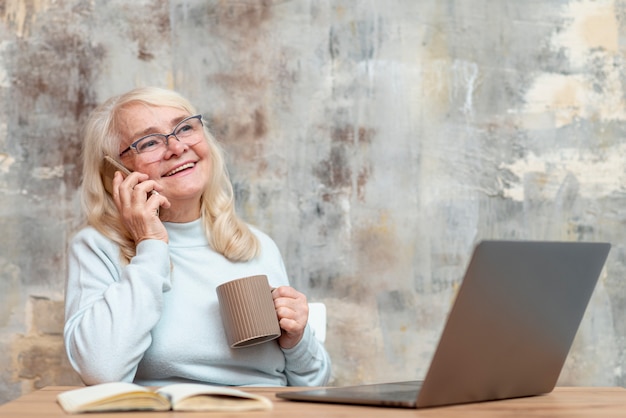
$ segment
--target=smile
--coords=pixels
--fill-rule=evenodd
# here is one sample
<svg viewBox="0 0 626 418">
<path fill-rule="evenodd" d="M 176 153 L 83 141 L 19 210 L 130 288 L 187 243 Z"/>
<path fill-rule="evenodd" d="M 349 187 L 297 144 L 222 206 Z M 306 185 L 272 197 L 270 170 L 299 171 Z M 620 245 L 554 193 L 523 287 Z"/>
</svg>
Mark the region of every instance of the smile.
<svg viewBox="0 0 626 418">
<path fill-rule="evenodd" d="M 192 168 L 195 166 L 195 163 L 187 163 L 172 170 L 164 174 L 164 178 L 165 177 L 171 176 L 177 173 L 187 169 Z"/>
</svg>

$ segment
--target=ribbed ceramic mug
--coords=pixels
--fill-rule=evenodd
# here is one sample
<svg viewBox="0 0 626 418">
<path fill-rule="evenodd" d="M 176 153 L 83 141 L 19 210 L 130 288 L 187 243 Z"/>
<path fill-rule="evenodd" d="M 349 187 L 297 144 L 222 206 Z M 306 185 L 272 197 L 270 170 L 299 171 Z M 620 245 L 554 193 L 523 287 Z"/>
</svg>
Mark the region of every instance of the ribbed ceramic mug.
<svg viewBox="0 0 626 418">
<path fill-rule="evenodd" d="M 281 333 L 267 276 L 263 275 L 256 275 L 233 280 L 217 286 L 217 294 L 220 307 L 220 311 L 228 343 L 231 348 L 238 348 L 247 347 L 273 340 L 279 337 Z"/>
</svg>

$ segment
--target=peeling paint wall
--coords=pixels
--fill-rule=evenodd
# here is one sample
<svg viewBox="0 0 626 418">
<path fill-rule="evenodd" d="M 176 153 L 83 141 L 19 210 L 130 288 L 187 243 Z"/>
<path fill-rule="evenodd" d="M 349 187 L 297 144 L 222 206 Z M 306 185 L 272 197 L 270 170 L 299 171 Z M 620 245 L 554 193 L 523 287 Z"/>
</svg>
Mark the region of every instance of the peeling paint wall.
<svg viewBox="0 0 626 418">
<path fill-rule="evenodd" d="M 334 361 L 334 384 L 422 378 L 475 242 L 487 238 L 610 241 L 613 248 L 559 383 L 587 385 L 625 385 L 626 291 L 623 278 L 626 272 L 626 126 L 624 42 L 626 35 L 626 2 L 617 0 L 501 1 L 417 1 L 139 0 L 0 0 L 0 389 L 0 403 L 44 385 L 78 382 L 62 354 L 61 329 L 67 240 L 81 224 L 79 199 L 81 126 L 92 107 L 108 97 L 140 85 L 158 85 L 177 89 L 197 105 L 226 149 L 241 215 L 273 236 L 282 251 L 294 286 L 328 307 L 327 347 Z"/>
</svg>

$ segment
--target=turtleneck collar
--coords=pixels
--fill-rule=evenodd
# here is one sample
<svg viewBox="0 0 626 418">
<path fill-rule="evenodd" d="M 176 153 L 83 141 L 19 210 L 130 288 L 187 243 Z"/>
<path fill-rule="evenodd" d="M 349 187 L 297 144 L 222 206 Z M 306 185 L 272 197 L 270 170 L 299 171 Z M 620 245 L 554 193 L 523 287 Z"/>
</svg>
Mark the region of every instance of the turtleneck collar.
<svg viewBox="0 0 626 418">
<path fill-rule="evenodd" d="M 199 218 L 193 221 L 184 223 L 163 222 L 168 232 L 169 242 L 169 247 L 191 247 L 204 246 L 208 245 L 208 241 L 203 226 L 202 218 Z"/>
</svg>

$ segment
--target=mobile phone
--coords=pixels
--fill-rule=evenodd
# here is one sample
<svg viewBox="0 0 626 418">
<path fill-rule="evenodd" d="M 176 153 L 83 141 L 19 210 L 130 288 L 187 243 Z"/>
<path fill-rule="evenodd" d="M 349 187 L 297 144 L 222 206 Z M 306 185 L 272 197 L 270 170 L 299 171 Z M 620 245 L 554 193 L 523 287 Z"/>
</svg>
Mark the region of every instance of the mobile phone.
<svg viewBox="0 0 626 418">
<path fill-rule="evenodd" d="M 106 155 L 103 160 L 100 171 L 101 176 L 105 189 L 108 193 L 112 195 L 112 182 L 116 171 L 122 172 L 125 177 L 131 173 L 125 166 L 108 155 Z"/>
</svg>

